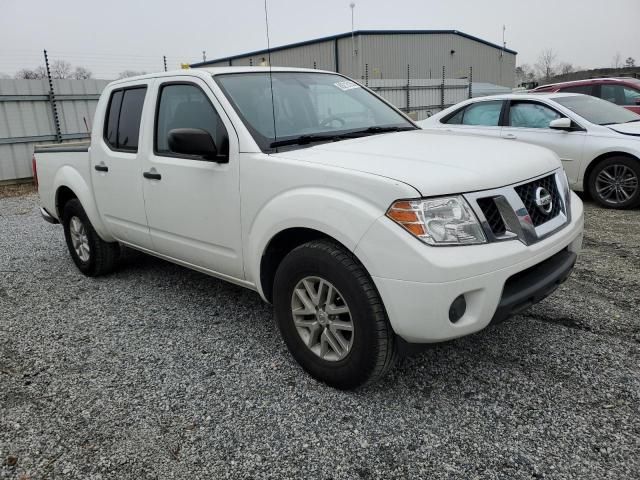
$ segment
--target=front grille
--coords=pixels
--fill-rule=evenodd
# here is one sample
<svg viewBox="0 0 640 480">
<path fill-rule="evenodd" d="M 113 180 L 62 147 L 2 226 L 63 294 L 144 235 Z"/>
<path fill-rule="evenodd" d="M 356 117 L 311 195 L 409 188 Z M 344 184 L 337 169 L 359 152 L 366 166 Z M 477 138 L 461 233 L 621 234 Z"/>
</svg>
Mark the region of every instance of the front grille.
<svg viewBox="0 0 640 480">
<path fill-rule="evenodd" d="M 560 214 L 562 207 L 562 201 L 555 182 L 555 176 L 554 174 L 541 178 L 525 184 L 515 187 L 516 192 L 522 201 L 531 219 L 534 226 L 536 227 L 554 218 Z M 549 213 L 545 213 L 540 209 L 536 203 L 536 191 L 540 186 L 550 193 L 552 201 L 552 208 Z"/>
<path fill-rule="evenodd" d="M 477 198 L 477 202 L 484 215 L 491 230 L 495 236 L 500 236 L 506 234 L 506 226 L 495 202 L 495 197 Z"/>
</svg>

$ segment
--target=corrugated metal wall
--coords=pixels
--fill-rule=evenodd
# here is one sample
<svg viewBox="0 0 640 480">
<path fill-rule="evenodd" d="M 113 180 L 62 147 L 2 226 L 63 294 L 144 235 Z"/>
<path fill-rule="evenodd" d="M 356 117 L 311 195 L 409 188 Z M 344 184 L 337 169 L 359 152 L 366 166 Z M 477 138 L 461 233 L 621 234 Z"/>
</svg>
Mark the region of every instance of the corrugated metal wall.
<svg viewBox="0 0 640 480">
<path fill-rule="evenodd" d="M 38 143 L 47 143 L 55 140 L 56 134 L 51 105 L 48 96 L 49 87 L 47 80 L 22 80 L 0 79 L 0 181 L 12 180 L 31 177 L 31 158 L 34 146 Z M 99 94 L 109 82 L 105 80 L 54 80 L 54 89 L 57 100 L 57 107 L 62 137 L 65 141 L 88 137 L 84 121 L 91 127 Z"/>
<path fill-rule="evenodd" d="M 335 54 L 337 41 L 338 62 L 339 72 L 356 79 L 364 79 L 367 64 L 370 78 L 385 79 L 407 78 L 407 65 L 410 65 L 410 77 L 419 79 L 441 78 L 444 65 L 447 78 L 462 78 L 468 76 L 469 68 L 473 67 L 474 81 L 494 84 L 510 88 L 514 86 L 516 55 L 460 34 L 446 33 L 396 33 L 389 34 L 356 34 L 354 40 L 349 36 L 289 48 L 275 49 L 271 54 L 271 63 L 275 66 L 283 66 L 313 68 L 315 62 L 317 69 L 335 70 Z M 231 59 L 231 64 L 239 66 L 260 65 L 267 61 L 267 52 L 262 52 Z M 213 63 L 207 66 L 229 66 L 229 59 Z"/>
</svg>

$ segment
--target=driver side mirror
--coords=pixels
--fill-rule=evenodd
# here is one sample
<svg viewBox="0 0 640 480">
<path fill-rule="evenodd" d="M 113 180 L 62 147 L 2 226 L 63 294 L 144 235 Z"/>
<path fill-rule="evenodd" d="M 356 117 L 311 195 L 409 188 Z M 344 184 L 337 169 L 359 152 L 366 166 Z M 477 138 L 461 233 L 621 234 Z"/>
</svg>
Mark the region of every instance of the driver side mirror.
<svg viewBox="0 0 640 480">
<path fill-rule="evenodd" d="M 197 156 L 199 156 L 206 160 L 215 161 L 219 163 L 227 163 L 228 157 L 217 158 L 218 152 L 214 141 L 209 133 L 203 129 L 191 128 L 177 128 L 169 131 L 168 136 L 168 145 L 170 150 L 175 153 Z"/>
<path fill-rule="evenodd" d="M 562 130 L 567 131 L 572 130 L 572 122 L 569 118 L 565 117 L 553 120 L 549 123 L 549 128 L 558 130 Z"/>
</svg>

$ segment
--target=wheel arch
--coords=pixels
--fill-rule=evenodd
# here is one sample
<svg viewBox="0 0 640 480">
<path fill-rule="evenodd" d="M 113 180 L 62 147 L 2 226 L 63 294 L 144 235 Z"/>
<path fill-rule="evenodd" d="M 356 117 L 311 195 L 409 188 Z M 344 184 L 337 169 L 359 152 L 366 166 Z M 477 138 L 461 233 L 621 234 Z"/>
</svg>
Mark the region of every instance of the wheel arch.
<svg viewBox="0 0 640 480">
<path fill-rule="evenodd" d="M 324 232 L 313 228 L 301 227 L 293 227 L 282 230 L 273 236 L 267 244 L 260 261 L 259 288 L 265 300 L 271 303 L 273 298 L 273 286 L 276 272 L 283 259 L 293 250 L 299 246 L 314 240 L 320 240 L 322 239 L 332 241 L 347 251 L 366 269 L 362 262 L 357 257 L 354 252 L 336 238 Z"/>
<path fill-rule="evenodd" d="M 62 220 L 62 216 L 64 205 L 70 198 L 77 198 L 81 204 L 94 229 L 97 233 L 104 241 L 111 242 L 115 241 L 103 222 L 97 207 L 92 190 L 80 173 L 75 169 L 70 166 L 64 166 L 58 170 L 54 179 L 54 189 L 55 207 L 60 220 Z"/>
</svg>

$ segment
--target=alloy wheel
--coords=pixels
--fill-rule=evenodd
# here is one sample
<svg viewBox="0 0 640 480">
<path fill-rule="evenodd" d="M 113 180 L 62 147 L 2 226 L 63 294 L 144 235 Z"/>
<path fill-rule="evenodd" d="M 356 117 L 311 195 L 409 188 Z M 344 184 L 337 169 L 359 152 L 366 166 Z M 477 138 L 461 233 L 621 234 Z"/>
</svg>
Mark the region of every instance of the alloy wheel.
<svg viewBox="0 0 640 480">
<path fill-rule="evenodd" d="M 598 174 L 595 181 L 596 192 L 604 202 L 611 204 L 620 204 L 625 202 L 634 197 L 637 192 L 639 186 L 638 177 L 634 171 L 626 165 L 618 164 L 613 164 L 602 169 Z"/>
<path fill-rule="evenodd" d="M 349 353 L 353 345 L 354 335 L 354 326 L 349 308 L 343 296 L 331 282 L 316 276 L 308 276 L 299 281 L 292 294 L 291 307 L 294 324 L 301 339 L 308 349 L 324 360 L 335 362 L 344 359 Z"/>
<path fill-rule="evenodd" d="M 90 249 L 89 242 L 85 226 L 77 216 L 73 216 L 70 221 L 69 228 L 72 242 L 75 252 L 82 262 L 88 262 L 90 258 Z"/>
</svg>

